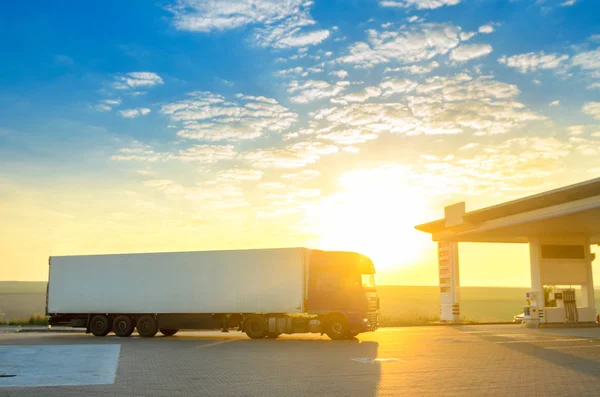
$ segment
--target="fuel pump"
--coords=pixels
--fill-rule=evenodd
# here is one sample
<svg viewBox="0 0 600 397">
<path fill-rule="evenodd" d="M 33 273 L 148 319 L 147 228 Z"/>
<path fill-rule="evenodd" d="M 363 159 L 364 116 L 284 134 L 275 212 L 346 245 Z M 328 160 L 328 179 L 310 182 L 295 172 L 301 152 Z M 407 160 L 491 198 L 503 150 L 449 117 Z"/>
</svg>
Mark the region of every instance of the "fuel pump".
<svg viewBox="0 0 600 397">
<path fill-rule="evenodd" d="M 565 323 L 575 323 L 579 322 L 578 309 L 577 311 L 575 291 L 574 289 L 567 289 L 562 291 L 562 302 L 564 306 L 565 318 Z"/>
<path fill-rule="evenodd" d="M 524 307 L 524 316 L 528 323 L 537 325 L 540 321 L 540 318 L 543 318 L 543 309 L 540 304 L 539 300 L 539 296 L 537 291 L 527 291 L 526 296 L 527 306 Z"/>
</svg>

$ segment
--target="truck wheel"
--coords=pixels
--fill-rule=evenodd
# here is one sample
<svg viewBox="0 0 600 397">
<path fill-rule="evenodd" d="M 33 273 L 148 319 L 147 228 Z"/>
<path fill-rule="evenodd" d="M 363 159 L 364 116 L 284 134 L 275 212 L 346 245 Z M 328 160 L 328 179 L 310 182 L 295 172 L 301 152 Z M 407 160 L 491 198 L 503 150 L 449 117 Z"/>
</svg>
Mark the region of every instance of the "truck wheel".
<svg viewBox="0 0 600 397">
<path fill-rule="evenodd" d="M 348 332 L 348 326 L 346 318 L 340 315 L 335 315 L 328 318 L 325 323 L 325 333 L 333 340 L 342 340 L 347 338 Z"/>
<path fill-rule="evenodd" d="M 267 333 L 266 338 L 271 339 L 277 339 L 280 335 L 280 333 Z"/>
<path fill-rule="evenodd" d="M 175 335 L 178 331 L 178 329 L 160 329 L 160 331 L 163 335 L 167 337 Z"/>
<path fill-rule="evenodd" d="M 267 326 L 265 318 L 257 315 L 254 315 L 247 318 L 244 322 L 244 331 L 250 338 L 255 339 L 261 339 L 267 336 Z"/>
<path fill-rule="evenodd" d="M 123 315 L 115 318 L 112 329 L 115 334 L 120 337 L 126 337 L 130 336 L 133 332 L 135 327 L 133 320 L 128 316 Z"/>
<path fill-rule="evenodd" d="M 140 336 L 145 337 L 152 337 L 156 334 L 158 330 L 157 323 L 154 317 L 150 315 L 145 315 L 140 317 L 136 325 L 137 330 Z"/>
<path fill-rule="evenodd" d="M 102 337 L 106 336 L 111 330 L 111 327 L 107 316 L 101 315 L 97 315 L 91 318 L 90 325 L 90 329 L 91 333 L 95 336 Z"/>
</svg>

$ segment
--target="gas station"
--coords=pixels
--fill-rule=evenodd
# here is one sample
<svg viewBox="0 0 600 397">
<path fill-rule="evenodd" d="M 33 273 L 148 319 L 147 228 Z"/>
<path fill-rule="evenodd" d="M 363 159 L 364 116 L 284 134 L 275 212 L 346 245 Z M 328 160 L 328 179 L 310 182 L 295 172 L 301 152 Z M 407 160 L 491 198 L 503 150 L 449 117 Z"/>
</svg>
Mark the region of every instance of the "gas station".
<svg viewBox="0 0 600 397">
<path fill-rule="evenodd" d="M 529 326 L 540 327 L 564 324 L 575 325 L 596 324 L 596 313 L 592 267 L 595 256 L 590 250 L 591 244 L 600 244 L 600 177 L 583 182 L 474 211 L 467 212 L 464 202 L 445 207 L 444 218 L 416 226 L 417 230 L 431 234 L 432 240 L 438 243 L 438 257 L 441 321 L 460 322 L 460 287 L 458 242 L 478 243 L 513 243 L 528 244 L 531 281 L 531 290 L 523 297 L 526 304 L 524 311 L 524 323 Z"/>
</svg>

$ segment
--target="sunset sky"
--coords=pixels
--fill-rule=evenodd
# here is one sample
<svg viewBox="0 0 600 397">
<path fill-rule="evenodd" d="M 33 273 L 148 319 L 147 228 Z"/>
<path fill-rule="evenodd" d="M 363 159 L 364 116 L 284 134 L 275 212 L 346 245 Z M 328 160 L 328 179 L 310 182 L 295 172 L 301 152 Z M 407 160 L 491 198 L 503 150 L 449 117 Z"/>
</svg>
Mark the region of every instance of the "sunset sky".
<svg viewBox="0 0 600 397">
<path fill-rule="evenodd" d="M 435 285 L 437 281 L 435 244 L 412 226 L 443 216 L 443 206 L 464 200 L 470 210 L 600 176 L 600 2 L 593 0 L 429 0 L 331 1 L 269 0 L 184 0 L 176 1 L 116 1 L 61 3 L 35 1 L 0 4 L 0 224 L 0 280 L 46 280 L 50 255 L 302 246 L 359 251 L 374 259 L 380 284 Z M 527 246 L 461 245 L 461 280 L 463 285 L 529 286 Z M 600 283 L 600 266 L 595 262 L 596 285 Z"/>
</svg>

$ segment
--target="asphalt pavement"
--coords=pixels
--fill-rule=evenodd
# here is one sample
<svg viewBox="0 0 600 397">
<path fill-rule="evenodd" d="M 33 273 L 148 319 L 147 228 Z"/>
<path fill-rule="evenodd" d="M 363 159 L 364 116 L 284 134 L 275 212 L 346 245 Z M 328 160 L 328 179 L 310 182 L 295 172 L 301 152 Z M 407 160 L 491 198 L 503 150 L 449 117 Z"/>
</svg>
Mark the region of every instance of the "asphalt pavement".
<svg viewBox="0 0 600 397">
<path fill-rule="evenodd" d="M 173 337 L 140 338 L 96 337 L 79 333 L 0 333 L 0 396 L 262 396 L 542 396 L 600 396 L 600 329 L 528 329 L 515 325 L 467 326 L 383 328 L 373 333 L 361 334 L 355 340 L 337 341 L 311 334 L 283 336 L 276 340 L 251 340 L 239 332 L 182 332 Z"/>
</svg>

